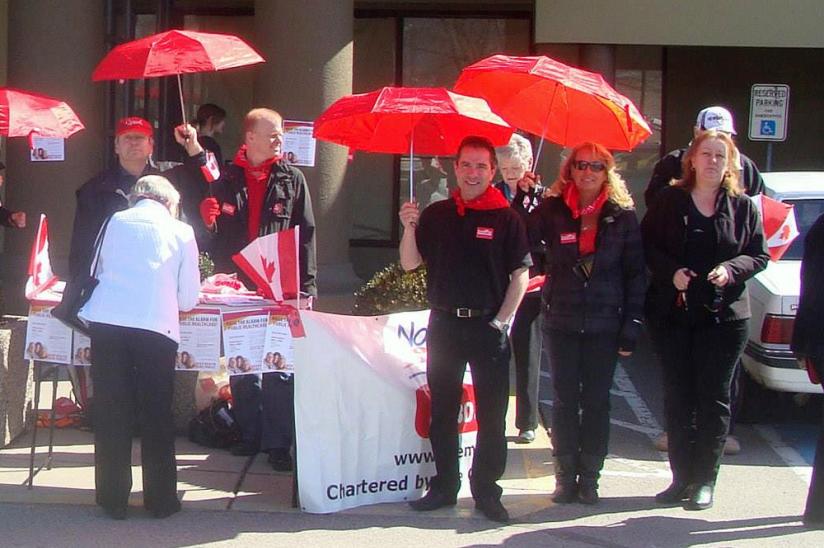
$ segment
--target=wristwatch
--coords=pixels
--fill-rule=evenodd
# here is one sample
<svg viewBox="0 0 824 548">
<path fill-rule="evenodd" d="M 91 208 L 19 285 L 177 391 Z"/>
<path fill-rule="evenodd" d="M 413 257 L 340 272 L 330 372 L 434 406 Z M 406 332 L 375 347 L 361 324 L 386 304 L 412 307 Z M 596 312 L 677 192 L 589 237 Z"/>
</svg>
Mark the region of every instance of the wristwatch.
<svg viewBox="0 0 824 548">
<path fill-rule="evenodd" d="M 502 333 L 508 332 L 510 326 L 509 324 L 497 319 L 498 318 L 493 318 L 488 324 L 493 327 Z"/>
</svg>

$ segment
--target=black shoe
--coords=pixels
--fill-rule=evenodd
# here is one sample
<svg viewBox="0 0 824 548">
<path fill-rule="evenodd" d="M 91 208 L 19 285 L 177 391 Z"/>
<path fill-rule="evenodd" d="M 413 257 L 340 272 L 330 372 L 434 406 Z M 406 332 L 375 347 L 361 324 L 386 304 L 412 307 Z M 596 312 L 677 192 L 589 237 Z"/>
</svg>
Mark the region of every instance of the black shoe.
<svg viewBox="0 0 824 548">
<path fill-rule="evenodd" d="M 106 515 L 115 520 L 125 520 L 127 517 L 127 507 L 115 506 L 109 506 L 101 505 Z"/>
<path fill-rule="evenodd" d="M 491 497 L 476 500 L 475 504 L 475 508 L 481 512 L 486 518 L 492 521 L 500 523 L 509 523 L 510 519 L 508 512 L 502 504 L 499 499 Z"/>
<path fill-rule="evenodd" d="M 683 507 L 687 510 L 703 510 L 712 507 L 713 503 L 713 497 L 714 487 L 710 484 L 705 483 L 701 484 L 696 484 L 693 489 L 688 500 Z"/>
<path fill-rule="evenodd" d="M 293 464 L 289 449 L 281 448 L 269 450 L 268 459 L 267 459 L 269 463 L 275 471 L 285 472 L 289 472 L 293 470 Z"/>
<path fill-rule="evenodd" d="M 430 489 L 425 496 L 417 500 L 409 502 L 409 506 L 416 511 L 432 511 L 444 507 L 451 506 L 455 506 L 457 502 L 457 495 L 448 495 L 439 490 Z"/>
<path fill-rule="evenodd" d="M 172 503 L 164 506 L 147 508 L 147 509 L 154 518 L 161 519 L 168 517 L 180 511 L 181 507 L 180 501 L 176 500 Z"/>
<path fill-rule="evenodd" d="M 679 503 L 690 498 L 690 485 L 688 484 L 677 482 L 673 482 L 666 489 L 655 496 L 655 502 L 662 504 L 674 504 Z"/>
<path fill-rule="evenodd" d="M 558 483 L 551 497 L 553 502 L 560 504 L 569 504 L 575 502 L 578 497 L 578 488 L 577 484 Z"/>
<path fill-rule="evenodd" d="M 237 456 L 249 456 L 256 455 L 260 451 L 259 446 L 250 444 L 249 443 L 241 442 L 231 447 L 230 450 L 231 454 Z"/>
<path fill-rule="evenodd" d="M 591 505 L 597 504 L 600 501 L 597 489 L 597 484 L 587 482 L 587 483 L 582 482 L 579 486 L 578 491 L 578 499 L 582 504 Z"/>
</svg>

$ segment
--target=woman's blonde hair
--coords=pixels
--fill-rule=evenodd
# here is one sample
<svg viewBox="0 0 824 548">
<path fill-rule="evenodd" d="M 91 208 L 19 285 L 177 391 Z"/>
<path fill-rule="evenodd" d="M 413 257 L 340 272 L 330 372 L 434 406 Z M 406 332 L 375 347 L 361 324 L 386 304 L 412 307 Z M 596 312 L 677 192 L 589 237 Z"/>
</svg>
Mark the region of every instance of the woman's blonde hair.
<svg viewBox="0 0 824 548">
<path fill-rule="evenodd" d="M 682 178 L 671 183 L 682 188 L 687 191 L 691 191 L 696 185 L 696 174 L 691 162 L 697 154 L 698 147 L 704 142 L 711 139 L 719 140 L 727 145 L 727 167 L 720 185 L 728 195 L 739 196 L 745 192 L 740 183 L 739 177 L 740 153 L 729 135 L 715 130 L 707 130 L 695 137 L 682 159 Z"/>
<path fill-rule="evenodd" d="M 607 167 L 607 172 L 606 182 L 608 199 L 623 209 L 633 209 L 634 201 L 623 179 L 617 171 L 613 155 L 601 144 L 590 142 L 585 142 L 573 148 L 568 156 L 561 166 L 558 179 L 552 184 L 551 193 L 561 195 L 567 184 L 573 184 L 572 173 L 573 164 L 579 151 L 584 150 L 589 150 L 593 156 L 604 162 Z"/>
</svg>

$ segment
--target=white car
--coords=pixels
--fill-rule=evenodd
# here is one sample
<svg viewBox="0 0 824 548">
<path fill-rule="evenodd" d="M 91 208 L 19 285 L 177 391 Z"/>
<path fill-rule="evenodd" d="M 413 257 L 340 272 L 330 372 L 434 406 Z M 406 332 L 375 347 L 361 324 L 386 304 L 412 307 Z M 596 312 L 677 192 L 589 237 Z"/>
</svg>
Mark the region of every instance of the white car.
<svg viewBox="0 0 824 548">
<path fill-rule="evenodd" d="M 742 359 L 743 365 L 752 378 L 767 388 L 778 391 L 804 393 L 822 393 L 822 386 L 811 384 L 805 370 L 801 369 L 789 349 L 799 296 L 800 284 L 800 267 L 803 254 L 803 241 L 809 228 L 824 211 L 824 172 L 774 172 L 762 174 L 765 182 L 765 194 L 772 198 L 793 205 L 798 229 L 800 234 L 778 262 L 770 261 L 767 268 L 748 282 L 752 313 L 747 344 Z"/>
</svg>

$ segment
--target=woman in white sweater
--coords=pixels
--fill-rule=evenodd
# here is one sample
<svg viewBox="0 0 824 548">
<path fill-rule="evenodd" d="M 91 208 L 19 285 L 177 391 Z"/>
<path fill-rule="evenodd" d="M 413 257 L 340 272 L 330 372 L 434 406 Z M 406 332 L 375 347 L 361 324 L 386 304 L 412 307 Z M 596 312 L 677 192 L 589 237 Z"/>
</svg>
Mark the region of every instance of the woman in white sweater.
<svg viewBox="0 0 824 548">
<path fill-rule="evenodd" d="M 112 519 L 125 519 L 131 487 L 131 451 L 132 425 L 139 419 L 143 473 L 144 506 L 155 517 L 166 517 L 180 510 L 176 489 L 175 434 L 171 407 L 172 401 L 175 357 L 180 339 L 178 313 L 196 306 L 199 291 L 198 251 L 192 228 L 176 218 L 180 195 L 166 178 L 152 175 L 138 179 L 129 196 L 131 208 L 114 214 L 105 229 L 96 274 L 99 283 L 79 315 L 90 323 L 92 362 L 91 374 L 95 385 L 94 420 L 96 501 Z"/>
</svg>

